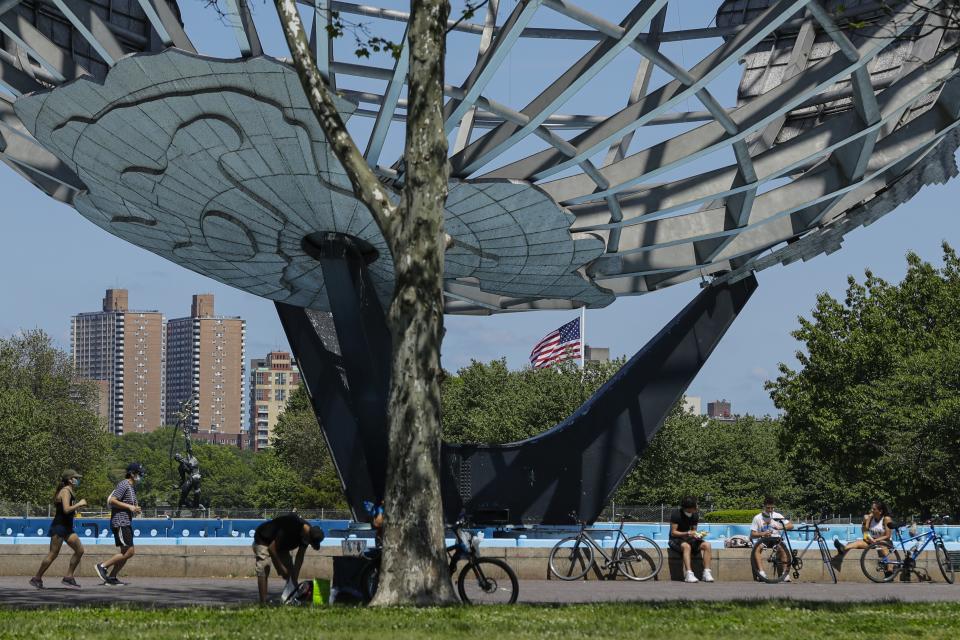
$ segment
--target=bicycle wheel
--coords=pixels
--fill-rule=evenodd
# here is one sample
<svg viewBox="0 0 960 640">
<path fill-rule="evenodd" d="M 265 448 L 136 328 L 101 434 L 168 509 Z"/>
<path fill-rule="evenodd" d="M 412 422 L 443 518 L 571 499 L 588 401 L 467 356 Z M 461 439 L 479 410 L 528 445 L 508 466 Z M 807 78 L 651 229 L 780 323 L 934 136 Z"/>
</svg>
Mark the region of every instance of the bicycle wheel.
<svg viewBox="0 0 960 640">
<path fill-rule="evenodd" d="M 820 550 L 821 558 L 827 568 L 827 571 L 834 584 L 838 584 L 838 579 L 835 568 L 832 561 L 829 548 L 824 540 L 821 537 L 818 541 L 818 545 Z"/>
<path fill-rule="evenodd" d="M 372 562 L 362 570 L 360 577 L 360 586 L 367 602 L 373 599 L 378 587 L 380 562 Z"/>
<path fill-rule="evenodd" d="M 629 580 L 644 581 L 654 578 L 661 569 L 663 559 L 661 549 L 653 540 L 644 536 L 633 536 L 623 542 L 618 549 L 614 560 L 620 573 Z"/>
<path fill-rule="evenodd" d="M 899 552 L 895 549 L 883 543 L 873 543 L 867 549 L 863 551 L 860 562 L 862 571 L 867 578 L 876 583 L 885 583 L 893 581 L 903 568 L 903 564 Z"/>
<path fill-rule="evenodd" d="M 519 591 L 518 580 L 516 575 L 506 562 L 501 559 L 480 557 L 473 561 L 466 564 L 460 573 L 457 584 L 459 594 L 463 602 L 469 604 L 515 604 Z"/>
<path fill-rule="evenodd" d="M 953 584 L 955 580 L 955 576 L 953 567 L 944 544 L 942 540 L 938 539 L 935 544 L 936 557 L 939 568 L 945 580 L 949 584 Z"/>
<path fill-rule="evenodd" d="M 559 579 L 571 581 L 583 578 L 594 564 L 594 555 L 592 547 L 586 542 L 575 536 L 571 536 L 560 540 L 552 549 L 549 556 L 549 571 Z"/>
<path fill-rule="evenodd" d="M 767 545 L 763 540 L 758 540 L 753 548 L 762 547 L 758 558 L 755 552 L 751 556 L 756 579 L 769 584 L 778 584 L 787 578 L 791 569 L 789 549 L 782 540 L 773 545 Z"/>
</svg>

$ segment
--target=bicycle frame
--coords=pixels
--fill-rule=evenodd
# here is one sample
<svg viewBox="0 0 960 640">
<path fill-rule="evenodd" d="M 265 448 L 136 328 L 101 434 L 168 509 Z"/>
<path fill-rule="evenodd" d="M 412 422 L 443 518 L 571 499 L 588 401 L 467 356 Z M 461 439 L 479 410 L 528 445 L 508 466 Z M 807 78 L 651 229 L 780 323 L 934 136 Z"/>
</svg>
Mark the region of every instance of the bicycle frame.
<svg viewBox="0 0 960 640">
<path fill-rule="evenodd" d="M 821 556 L 821 560 L 825 565 L 829 565 L 831 561 L 830 553 L 824 537 L 821 531 L 829 531 L 829 527 L 821 529 L 820 523 L 816 522 L 807 525 L 802 525 L 795 529 L 798 533 L 802 532 L 808 535 L 812 530 L 813 536 L 799 554 L 794 555 L 793 549 L 789 540 L 789 536 L 786 536 L 788 540 L 787 545 L 792 557 L 799 561 L 800 566 L 802 567 L 802 560 L 806 553 L 816 542 Z M 799 573 L 799 567 L 794 566 L 795 573 Z M 830 574 L 833 575 L 833 571 L 829 571 Z"/>
<path fill-rule="evenodd" d="M 836 584 L 836 576 L 830 564 L 831 560 L 829 550 L 822 532 L 830 529 L 822 526 L 820 522 L 814 522 L 796 527 L 791 531 L 808 535 L 812 532 L 813 536 L 807 542 L 806 546 L 798 553 L 795 549 L 788 530 L 784 529 L 780 538 L 788 555 L 788 566 L 792 571 L 794 579 L 798 579 L 800 571 L 803 566 L 803 559 L 810 548 L 816 543 L 823 563 L 828 567 L 828 573 Z M 777 548 L 770 548 L 770 553 L 778 553 Z M 778 519 L 782 526 L 786 521 Z"/>
<path fill-rule="evenodd" d="M 617 534 L 612 547 L 614 550 L 620 547 L 621 540 L 625 542 L 628 538 L 623 529 L 626 520 L 624 516 L 621 520 L 619 528 L 615 530 L 611 529 L 604 529 L 590 528 L 584 523 L 580 522 L 580 531 L 577 536 L 586 542 L 600 553 L 604 559 L 604 563 L 602 569 L 607 569 L 616 562 L 613 558 L 615 554 L 607 555 L 600 544 L 590 535 L 589 531 L 599 531 L 616 532 Z"/>
<path fill-rule="evenodd" d="M 901 532 L 901 527 L 896 527 L 896 533 L 897 541 L 904 555 L 905 561 L 908 557 L 914 563 L 929 543 L 935 542 L 942 537 L 936 532 L 933 522 L 929 524 L 929 529 L 920 534 L 904 539 Z M 919 541 L 923 540 L 922 544 L 918 543 L 911 551 L 908 551 L 907 545 L 912 542 Z M 890 564 L 885 557 L 881 562 L 885 564 Z"/>
<path fill-rule="evenodd" d="M 464 531 L 464 524 L 461 520 L 452 525 L 455 542 L 446 548 L 450 561 L 449 567 L 452 576 L 455 572 L 458 564 L 462 559 L 472 564 L 479 555 L 479 549 L 473 545 L 472 541 L 477 536 L 470 532 L 466 532 L 467 535 L 466 542 L 460 534 Z"/>
</svg>

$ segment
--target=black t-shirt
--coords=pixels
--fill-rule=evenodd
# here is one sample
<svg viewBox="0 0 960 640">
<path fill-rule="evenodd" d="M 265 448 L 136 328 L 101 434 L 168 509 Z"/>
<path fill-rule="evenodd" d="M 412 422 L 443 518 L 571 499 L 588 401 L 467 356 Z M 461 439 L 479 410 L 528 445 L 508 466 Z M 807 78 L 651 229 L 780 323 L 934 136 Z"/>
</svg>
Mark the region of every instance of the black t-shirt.
<svg viewBox="0 0 960 640">
<path fill-rule="evenodd" d="M 255 531 L 254 540 L 255 544 L 268 545 L 275 541 L 277 542 L 276 547 L 278 551 L 291 551 L 303 545 L 303 526 L 306 521 L 294 514 L 287 514 L 265 522 L 258 526 Z"/>
<path fill-rule="evenodd" d="M 699 511 L 695 512 L 692 517 L 687 516 L 681 509 L 676 509 L 671 512 L 670 520 L 671 524 L 677 524 L 677 533 L 684 533 L 692 531 L 696 531 L 699 521 Z"/>
</svg>

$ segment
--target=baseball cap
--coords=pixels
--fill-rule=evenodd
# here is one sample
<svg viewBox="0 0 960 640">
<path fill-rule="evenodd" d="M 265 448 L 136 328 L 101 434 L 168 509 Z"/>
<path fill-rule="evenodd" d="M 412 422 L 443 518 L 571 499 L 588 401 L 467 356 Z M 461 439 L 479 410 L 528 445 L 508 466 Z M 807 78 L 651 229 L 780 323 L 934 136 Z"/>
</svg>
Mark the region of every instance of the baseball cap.
<svg viewBox="0 0 960 640">
<path fill-rule="evenodd" d="M 73 469 L 67 469 L 62 472 L 61 478 L 63 482 L 67 482 L 73 478 L 82 478 L 82 475 Z"/>
<path fill-rule="evenodd" d="M 310 540 L 310 545 L 316 550 L 318 550 L 322 541 L 325 537 L 322 528 L 318 526 L 311 526 L 309 534 Z"/>
<path fill-rule="evenodd" d="M 126 473 L 135 473 L 142 476 L 145 475 L 145 470 L 142 464 L 138 462 L 131 462 L 126 468 Z"/>
</svg>

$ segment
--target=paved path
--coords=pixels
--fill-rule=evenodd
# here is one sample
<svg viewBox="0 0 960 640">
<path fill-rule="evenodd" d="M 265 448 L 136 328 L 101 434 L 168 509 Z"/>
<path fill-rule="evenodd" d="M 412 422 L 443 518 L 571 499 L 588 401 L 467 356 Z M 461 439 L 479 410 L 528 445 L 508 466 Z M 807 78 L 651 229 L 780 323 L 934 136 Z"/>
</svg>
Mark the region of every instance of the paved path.
<svg viewBox="0 0 960 640">
<path fill-rule="evenodd" d="M 568 583 L 557 581 L 525 580 L 520 583 L 520 601 L 531 603 L 553 603 L 700 600 L 712 601 L 755 600 L 783 598 L 800 601 L 838 602 L 883 601 L 931 602 L 936 601 L 960 602 L 960 585 L 919 583 L 881 585 L 852 583 L 835 585 L 808 583 L 774 585 L 740 582 L 686 585 L 678 582 L 638 583 L 596 581 Z M 82 589 L 74 590 L 61 585 L 57 577 L 51 575 L 44 590 L 37 590 L 28 585 L 26 577 L 0 577 L 0 607 L 8 606 L 25 608 L 123 603 L 156 607 L 211 606 L 248 604 L 256 601 L 256 582 L 252 579 L 200 579 L 132 578 L 129 585 L 118 587 L 103 586 L 90 578 L 81 579 Z M 272 580 L 271 596 L 278 597 L 280 581 Z"/>
</svg>

